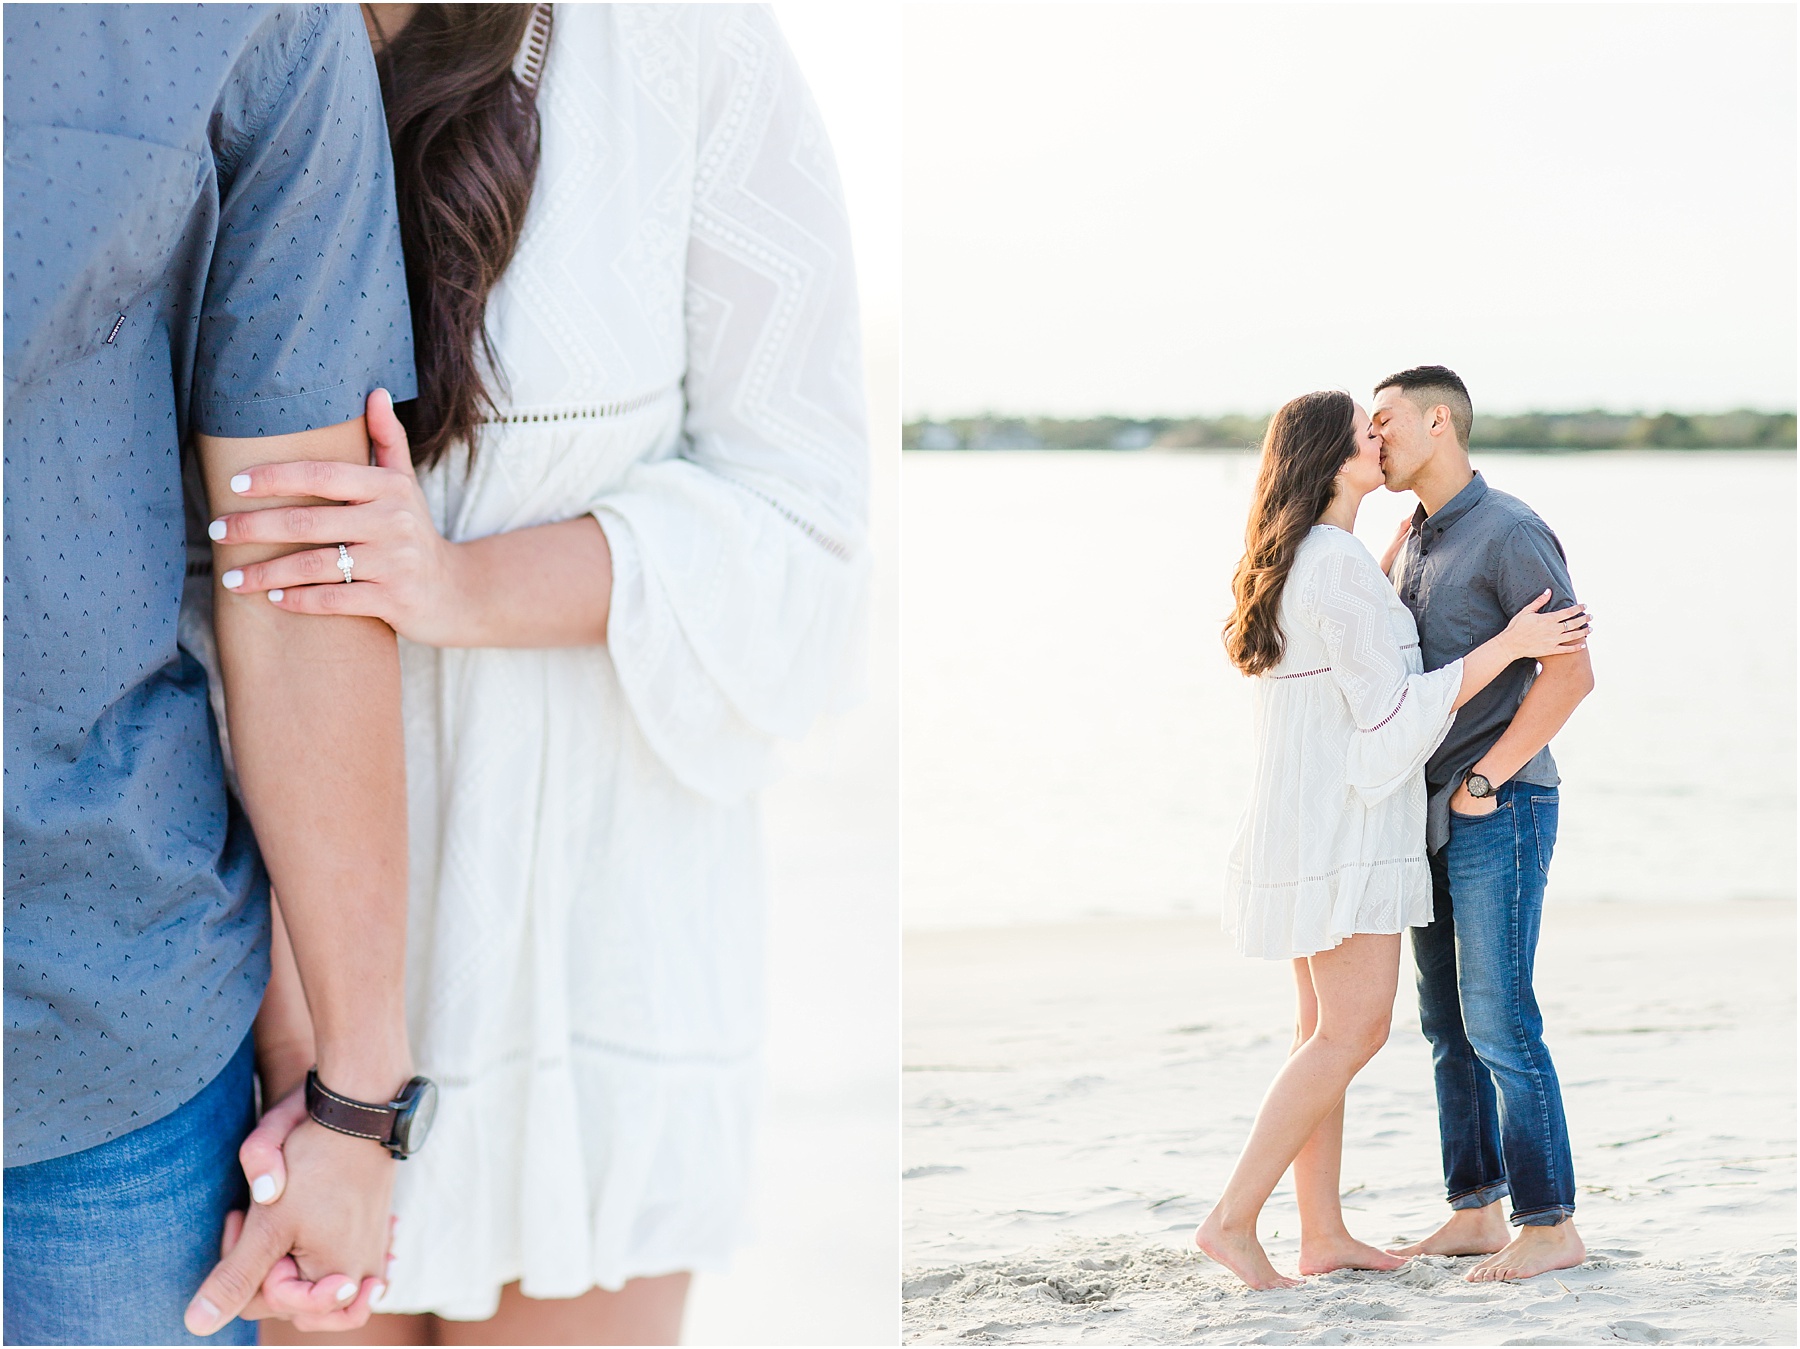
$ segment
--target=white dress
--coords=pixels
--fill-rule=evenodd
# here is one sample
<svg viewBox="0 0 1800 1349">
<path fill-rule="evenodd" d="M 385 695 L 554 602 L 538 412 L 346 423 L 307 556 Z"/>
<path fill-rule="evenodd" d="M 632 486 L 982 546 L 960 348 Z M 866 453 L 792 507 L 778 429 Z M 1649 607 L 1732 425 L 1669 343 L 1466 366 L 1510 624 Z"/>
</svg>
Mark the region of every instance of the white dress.
<svg viewBox="0 0 1800 1349">
<path fill-rule="evenodd" d="M 1394 933 L 1432 921 L 1432 890 L 1425 845 L 1426 799 L 1422 767 L 1450 729 L 1463 662 L 1424 674 L 1414 620 L 1365 547 L 1351 533 L 1318 524 L 1301 543 L 1280 600 L 1279 622 L 1286 644 L 1281 662 L 1256 680 L 1254 707 L 1255 765 L 1251 799 L 1238 828 L 1227 867 L 1225 922 L 1242 954 L 1278 960 L 1315 954 L 1356 933 Z"/>
<path fill-rule="evenodd" d="M 512 1279 L 531 1297 L 565 1297 L 639 1277 L 718 1265 L 739 1239 L 748 1180 L 762 1014 L 763 880 L 755 790 L 771 778 L 775 739 L 799 736 L 847 685 L 866 591 L 867 444 L 853 266 L 839 183 L 825 130 L 772 17 L 744 7 L 559 4 L 539 90 L 543 158 L 520 246 L 486 311 L 506 377 L 502 419 L 481 435 L 471 471 L 458 453 L 423 483 L 440 530 L 453 541 L 594 513 L 610 542 L 613 574 L 607 646 L 556 650 L 434 649 L 401 642 L 411 834 L 409 1021 L 418 1069 L 438 1082 L 441 1102 L 430 1145 L 399 1169 L 395 1260 L 384 1309 L 483 1318 Z"/>
<path fill-rule="evenodd" d="M 499 419 L 483 428 L 472 467 L 459 450 L 421 479 L 438 528 L 452 542 L 594 514 L 610 542 L 613 575 L 607 645 L 564 649 L 438 649 L 400 642 L 411 837 L 407 1015 L 417 1069 L 437 1082 L 441 1099 L 429 1145 L 397 1169 L 395 1258 L 381 1310 L 485 1319 L 509 1281 L 543 1299 L 721 1263 L 741 1238 L 759 1085 L 764 890 L 756 790 L 773 776 L 775 744 L 855 695 L 864 623 L 868 470 L 859 327 L 847 217 L 826 132 L 773 18 L 751 6 L 559 5 L 539 87 L 541 166 L 518 250 L 486 309 L 505 379 Z M 191 585 L 182 634 L 214 674 L 209 585 Z"/>
</svg>

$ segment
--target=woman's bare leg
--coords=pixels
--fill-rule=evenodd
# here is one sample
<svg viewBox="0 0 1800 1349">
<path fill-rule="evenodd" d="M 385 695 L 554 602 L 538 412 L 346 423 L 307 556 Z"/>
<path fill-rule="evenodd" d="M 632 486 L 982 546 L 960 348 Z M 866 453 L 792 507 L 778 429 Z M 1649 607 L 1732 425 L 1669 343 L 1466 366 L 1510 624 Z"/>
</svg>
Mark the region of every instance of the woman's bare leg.
<svg viewBox="0 0 1800 1349">
<path fill-rule="evenodd" d="M 1301 1226 L 1301 1273 L 1323 1272 L 1307 1269 L 1309 1251 L 1332 1243 L 1339 1235 L 1348 1236 L 1343 1222 L 1340 1197 L 1343 1120 L 1343 1101 L 1340 1097 L 1335 1107 L 1317 1125 L 1293 1161 L 1293 1172 Z M 1297 1003 L 1295 1040 L 1289 1054 L 1295 1053 L 1315 1034 L 1318 1022 L 1318 1000 L 1308 959 L 1293 961 Z"/>
<path fill-rule="evenodd" d="M 632 1280 L 616 1293 L 595 1288 L 575 1299 L 535 1299 L 524 1296 L 516 1283 L 505 1286 L 499 1308 L 494 1317 L 482 1322 L 435 1321 L 435 1345 L 673 1345 L 679 1342 L 685 1302 L 691 1276 L 684 1272 L 658 1277 Z"/>
<path fill-rule="evenodd" d="M 1341 1169 L 1345 1112 L 1343 1097 L 1316 1127 L 1294 1160 L 1293 1173 L 1300 1220 L 1299 1272 L 1304 1275 L 1324 1274 L 1340 1268 L 1395 1269 L 1406 1263 L 1404 1259 L 1357 1240 L 1348 1231 L 1341 1208 Z M 1298 1004 L 1294 1052 L 1311 1036 L 1317 1027 L 1317 995 L 1312 985 L 1310 964 L 1305 960 L 1294 961 Z"/>
<path fill-rule="evenodd" d="M 259 1323 L 258 1341 L 264 1345 L 346 1345 L 369 1346 L 420 1346 L 433 1344 L 431 1334 L 433 1318 L 426 1315 L 375 1314 L 371 1316 L 364 1329 L 352 1332 L 304 1333 L 295 1330 L 289 1322 L 282 1320 L 267 1320 Z"/>
<path fill-rule="evenodd" d="M 1309 1234 L 1324 1237 L 1343 1227 L 1339 1195 L 1343 1115 L 1341 1098 L 1337 1108 L 1325 1117 L 1314 1130 L 1294 1160 L 1293 1169 L 1301 1223 L 1302 1248 L 1304 1252 Z M 1318 1021 L 1318 1002 L 1309 962 L 1304 958 L 1293 961 L 1297 1003 L 1295 1035 L 1289 1054 L 1296 1053 L 1315 1033 Z"/>
<path fill-rule="evenodd" d="M 1399 936 L 1362 933 L 1308 959 L 1317 1003 L 1317 1022 L 1313 1033 L 1292 1053 L 1268 1091 L 1244 1149 L 1218 1202 L 1194 1235 L 1197 1245 L 1257 1289 L 1291 1286 L 1295 1281 L 1276 1272 L 1257 1240 L 1256 1223 L 1264 1202 L 1320 1124 L 1341 1106 L 1343 1094 L 1354 1075 L 1386 1041 L 1397 983 Z M 1341 1128 L 1335 1144 L 1341 1149 Z"/>
</svg>

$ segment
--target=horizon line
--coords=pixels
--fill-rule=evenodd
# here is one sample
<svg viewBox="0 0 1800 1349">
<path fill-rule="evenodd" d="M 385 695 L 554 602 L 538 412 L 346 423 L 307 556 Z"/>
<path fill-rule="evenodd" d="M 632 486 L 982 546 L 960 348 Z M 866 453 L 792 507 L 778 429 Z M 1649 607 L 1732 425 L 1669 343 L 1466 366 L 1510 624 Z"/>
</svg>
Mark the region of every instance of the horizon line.
<svg viewBox="0 0 1800 1349">
<path fill-rule="evenodd" d="M 1077 413 L 1052 413 L 1040 411 L 999 411 L 991 409 L 946 413 L 903 413 L 903 425 L 978 420 L 1073 421 L 1112 420 L 1130 422 L 1216 420 L 1227 418 L 1259 419 L 1273 416 L 1274 408 L 1259 410 L 1243 410 L 1136 413 L 1109 411 Z M 1796 406 L 1770 408 L 1740 405 L 1727 407 L 1685 408 L 1664 406 L 1652 411 L 1647 408 L 1617 408 L 1601 406 L 1552 408 L 1540 407 L 1475 412 L 1476 419 L 1489 418 L 1600 416 L 1633 417 L 1681 416 L 1686 417 L 1713 417 L 1737 415 L 1775 417 L 1796 415 Z"/>
</svg>

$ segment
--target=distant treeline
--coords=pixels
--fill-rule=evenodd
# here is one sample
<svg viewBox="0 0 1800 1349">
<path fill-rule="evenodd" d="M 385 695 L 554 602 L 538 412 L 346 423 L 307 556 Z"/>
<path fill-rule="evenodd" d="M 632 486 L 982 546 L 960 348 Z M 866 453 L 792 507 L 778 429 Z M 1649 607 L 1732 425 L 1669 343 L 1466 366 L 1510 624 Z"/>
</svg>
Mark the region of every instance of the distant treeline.
<svg viewBox="0 0 1800 1349">
<path fill-rule="evenodd" d="M 1738 411 L 1720 414 L 1624 414 L 1595 411 L 1563 413 L 1531 413 L 1514 416 L 1477 416 L 1471 438 L 1471 448 L 1526 451 L 1564 451 L 1637 448 L 1664 449 L 1796 448 L 1796 414 Z M 1112 417 L 1074 419 L 985 417 L 913 421 L 903 427 L 903 448 L 934 450 L 1066 449 L 1151 449 L 1251 450 L 1259 445 L 1269 418 L 1234 415 L 1214 418 L 1167 418 L 1135 419 Z"/>
</svg>

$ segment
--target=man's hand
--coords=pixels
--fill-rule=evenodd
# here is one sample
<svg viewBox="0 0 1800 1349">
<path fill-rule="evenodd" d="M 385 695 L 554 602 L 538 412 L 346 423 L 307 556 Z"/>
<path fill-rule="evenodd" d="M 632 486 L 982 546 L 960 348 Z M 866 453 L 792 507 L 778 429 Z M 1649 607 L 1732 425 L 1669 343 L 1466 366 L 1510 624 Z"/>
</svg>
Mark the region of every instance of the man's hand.
<svg viewBox="0 0 1800 1349">
<path fill-rule="evenodd" d="M 1595 686 L 1589 651 L 1584 647 L 1570 654 L 1542 657 L 1537 676 L 1508 725 L 1471 771 L 1484 775 L 1497 788 L 1521 770 L 1558 733 L 1576 707 Z M 1487 814 L 1460 786 L 1450 802 L 1450 809 L 1460 814 Z M 1465 811 L 1464 802 L 1476 807 Z"/>
<path fill-rule="evenodd" d="M 283 1145 L 287 1183 L 273 1203 L 252 1205 L 236 1241 L 202 1285 L 183 1318 L 191 1334 L 209 1335 L 245 1310 L 280 1313 L 280 1306 L 251 1308 L 266 1280 L 274 1273 L 276 1288 L 284 1285 L 276 1265 L 291 1257 L 296 1277 L 311 1284 L 339 1271 L 346 1276 L 338 1289 L 326 1283 L 309 1297 L 327 1297 L 346 1309 L 346 1320 L 332 1329 L 356 1329 L 366 1322 L 369 1303 L 384 1283 L 394 1159 L 379 1143 L 331 1131 L 306 1117 L 294 1129 Z M 355 1300 L 339 1295 L 354 1284 Z"/>
<path fill-rule="evenodd" d="M 298 1330 L 309 1332 L 348 1332 L 362 1327 L 375 1297 L 383 1290 L 383 1280 L 365 1279 L 360 1286 L 342 1275 L 330 1275 L 313 1283 L 302 1280 L 292 1256 L 284 1256 L 274 1264 L 260 1291 L 239 1315 L 241 1320 L 290 1319 Z M 226 1215 L 221 1246 L 221 1256 L 228 1256 L 241 1238 L 246 1214 L 234 1211 Z"/>
<path fill-rule="evenodd" d="M 1466 784 L 1457 787 L 1449 802 L 1450 811 L 1457 814 L 1469 816 L 1482 816 L 1493 812 L 1498 807 L 1498 796 L 1492 794 L 1483 798 L 1476 798 L 1469 794 Z M 1502 784 L 1494 783 L 1496 788 Z"/>
</svg>

